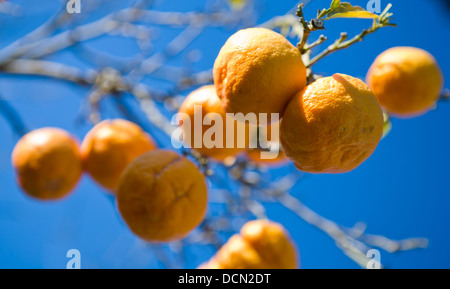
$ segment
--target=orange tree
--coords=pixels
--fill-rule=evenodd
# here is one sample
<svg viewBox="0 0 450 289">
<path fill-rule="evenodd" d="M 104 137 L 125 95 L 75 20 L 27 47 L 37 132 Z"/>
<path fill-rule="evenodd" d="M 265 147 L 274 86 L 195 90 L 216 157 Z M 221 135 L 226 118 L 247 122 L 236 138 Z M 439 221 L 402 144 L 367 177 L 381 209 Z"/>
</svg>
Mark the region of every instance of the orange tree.
<svg viewBox="0 0 450 289">
<path fill-rule="evenodd" d="M 256 13 L 253 1 L 218 1 L 218 6 L 204 12 L 163 12 L 152 9 L 153 1 L 140 1 L 93 20 L 88 17 L 96 8 L 97 0 L 85 5 L 81 15 L 67 14 L 64 7 L 45 23 L 19 40 L 0 50 L 0 74 L 37 76 L 63 81 L 89 89 L 82 112 L 84 121 L 95 124 L 107 118 L 101 102 L 111 98 L 123 117 L 146 127 L 149 122 L 152 126 L 149 132 L 162 143 L 167 143 L 176 128 L 169 120 L 179 110 L 188 92 L 205 85 L 213 84 L 226 112 L 269 112 L 286 113 L 281 129 L 281 143 L 299 170 L 291 169 L 281 178 L 270 180 L 270 162 L 257 162 L 242 154 L 218 161 L 199 150 L 182 149 L 184 157 L 165 151 L 161 153 L 157 150 L 143 155 L 131 164 L 124 176 L 114 176 L 115 184 L 120 177 L 119 209 L 133 232 L 147 241 L 174 241 L 185 248 L 195 244 L 209 245 L 219 250 L 211 262 L 221 264 L 232 254 L 238 254 L 243 267 L 274 266 L 280 261 L 262 258 L 255 245 L 277 250 L 279 242 L 288 244 L 278 224 L 267 232 L 255 225 L 246 225 L 240 235 L 230 236 L 241 229 L 239 225 L 253 219 L 267 220 L 266 203 L 277 203 L 329 236 L 346 255 L 364 269 L 372 258 L 367 254 L 373 248 L 380 248 L 390 252 L 404 251 L 427 247 L 427 239 L 417 238 L 395 241 L 382 236 L 367 234 L 364 230 L 344 227 L 316 213 L 294 196 L 293 187 L 304 177 L 300 170 L 318 173 L 343 173 L 355 168 L 372 154 L 382 135 L 386 136 L 391 127 L 388 110 L 382 112 L 376 100 L 385 99 L 383 84 L 393 73 L 378 77 L 375 83 L 369 74 L 368 81 L 377 88 L 372 91 L 360 80 L 339 73 L 327 79 L 313 71 L 314 65 L 330 54 L 350 47 L 381 28 L 393 25 L 390 3 L 379 15 L 349 3 L 333 0 L 330 6 L 307 18 L 304 14 L 302 4 L 286 14 L 257 25 L 254 20 Z M 158 207 L 147 195 L 161 193 L 152 189 L 142 167 L 177 198 L 178 192 L 174 184 L 184 185 L 191 174 L 196 177 L 189 180 L 200 186 L 196 213 L 177 213 L 179 224 L 185 216 L 193 220 L 178 234 L 174 228 L 159 227 L 158 218 L 165 216 L 170 220 L 170 212 L 189 212 L 189 201 L 175 208 L 168 203 L 168 216 L 163 212 L 156 217 L 149 208 Z M 238 32 L 220 53 L 213 69 L 191 71 L 201 52 L 188 48 L 209 26 L 230 28 L 235 31 L 248 27 L 259 27 Z M 311 41 L 314 32 L 324 30 L 333 18 L 363 18 L 372 20 L 372 25 L 350 39 L 346 32 L 319 53 L 312 53 L 328 40 L 323 34 Z M 126 59 L 87 47 L 87 41 L 111 35 L 134 39 L 142 51 Z M 152 51 L 154 26 L 182 28 L 182 32 Z M 6 101 L 2 111 L 14 130 L 21 136 L 27 132 L 21 117 Z M 201 173 L 210 182 L 209 197 L 226 200 L 220 210 L 211 210 L 203 217 L 205 197 Z M 95 69 L 81 67 L 51 59 L 69 48 L 79 58 Z M 164 168 L 173 166 L 171 157 L 184 163 L 179 176 Z M 441 87 L 438 80 L 434 85 L 427 107 L 438 100 Z M 157 246 L 154 253 L 163 261 L 167 259 L 160 255 L 171 250 Z M 170 86 L 159 88 L 148 84 L 161 79 Z M 139 107 L 134 107 L 124 100 L 126 95 L 133 97 Z M 420 81 L 420 77 L 398 78 L 406 88 L 404 81 Z M 137 112 L 146 115 L 145 122 L 135 116 Z M 193 188 L 182 186 L 188 197 Z M 281 167 L 293 167 L 291 162 L 282 162 Z M 238 189 L 230 189 L 225 183 L 233 183 Z M 293 258 L 293 249 L 289 246 L 289 258 Z M 299 260 L 292 260 L 286 267 L 291 267 Z M 134 181 L 135 176 L 145 176 L 138 182 Z M 282 223 L 282 218 L 274 217 L 274 221 Z M 165 263 L 168 268 L 180 265 Z M 241 58 L 242 50 L 249 58 Z M 135 219 L 138 213 L 146 218 Z M 269 81 L 259 86 L 257 81 Z M 137 183 L 142 183 L 142 188 L 135 188 Z M 150 144 L 142 153 L 153 148 Z M 182 54 L 185 61 L 178 61 Z"/>
</svg>

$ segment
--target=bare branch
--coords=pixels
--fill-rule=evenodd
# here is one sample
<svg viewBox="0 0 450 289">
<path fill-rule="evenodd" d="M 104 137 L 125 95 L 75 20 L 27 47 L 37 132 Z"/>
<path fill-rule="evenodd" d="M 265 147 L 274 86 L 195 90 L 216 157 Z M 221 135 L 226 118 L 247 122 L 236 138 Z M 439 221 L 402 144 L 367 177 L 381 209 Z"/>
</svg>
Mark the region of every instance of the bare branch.
<svg viewBox="0 0 450 289">
<path fill-rule="evenodd" d="M 4 2 L 0 2 L 0 14 L 4 14 L 13 16 L 14 17 L 18 17 L 20 14 L 22 9 L 20 5 L 14 4 L 9 2 L 3 1 Z"/>
<path fill-rule="evenodd" d="M 52 78 L 58 80 L 75 83 L 84 86 L 94 84 L 97 74 L 95 71 L 84 71 L 75 67 L 70 66 L 63 64 L 48 61 L 23 59 L 17 59 L 3 66 L 0 66 L 0 71 L 4 71 L 2 73 L 21 75 L 39 76 Z"/>
</svg>

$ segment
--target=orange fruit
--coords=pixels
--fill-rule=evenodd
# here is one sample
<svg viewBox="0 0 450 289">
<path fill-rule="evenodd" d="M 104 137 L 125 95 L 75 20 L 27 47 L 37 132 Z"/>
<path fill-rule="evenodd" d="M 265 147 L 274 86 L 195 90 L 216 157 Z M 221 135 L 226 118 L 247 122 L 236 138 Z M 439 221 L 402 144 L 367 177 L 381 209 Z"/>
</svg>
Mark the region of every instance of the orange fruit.
<svg viewBox="0 0 450 289">
<path fill-rule="evenodd" d="M 257 220 L 246 223 L 239 234 L 232 236 L 222 248 L 206 263 L 200 266 L 200 268 L 207 269 L 295 269 L 298 267 L 297 256 L 297 250 L 288 233 L 280 224 L 266 220 Z"/>
<path fill-rule="evenodd" d="M 155 148 L 156 146 L 150 135 L 145 132 L 137 125 L 129 121 L 121 119 L 105 120 L 96 125 L 85 137 L 81 146 L 81 151 L 84 168 L 96 182 L 109 191 L 115 193 L 118 187 L 120 178 L 127 165 L 138 156 Z"/>
<path fill-rule="evenodd" d="M 252 137 L 258 138 L 256 142 L 260 144 L 258 148 L 249 148 L 246 153 L 248 159 L 257 164 L 264 165 L 273 166 L 277 166 L 282 165 L 288 162 L 289 160 L 281 146 L 278 130 L 278 134 L 274 134 L 274 139 L 272 139 L 272 130 L 274 126 L 278 126 L 282 123 L 277 121 L 277 123 L 263 127 L 258 127 L 258 134 Z M 266 153 L 263 156 L 262 152 Z M 261 136 L 262 138 L 263 141 L 261 141 Z M 270 145 L 270 150 L 268 148 Z"/>
<path fill-rule="evenodd" d="M 131 231 L 144 240 L 151 242 L 167 242 L 181 239 L 198 226 L 203 219 L 207 206 L 207 187 L 204 177 L 197 167 L 187 159 L 174 152 L 165 150 L 153 150 L 138 157 L 127 167 L 120 181 L 118 192 L 118 209 Z"/>
<path fill-rule="evenodd" d="M 423 114 L 435 106 L 443 87 L 443 76 L 438 64 L 432 55 L 422 49 L 411 47 L 395 47 L 387 50 L 378 56 L 370 68 L 367 75 L 367 82 L 380 103 L 390 114 L 401 117 L 413 117 Z"/>
<path fill-rule="evenodd" d="M 268 123 L 272 123 L 271 113 L 278 113 L 281 119 L 286 106 L 295 94 L 306 86 L 306 69 L 301 57 L 299 50 L 280 34 L 266 28 L 250 28 L 239 31 L 229 38 L 218 54 L 213 68 L 214 82 L 216 86 L 218 96 L 222 101 L 225 111 L 229 113 L 241 113 L 245 115 L 249 113 L 268 113 Z"/>
<path fill-rule="evenodd" d="M 31 197 L 43 200 L 53 200 L 60 199 L 68 195 L 75 187 L 82 175 L 82 162 L 77 141 L 67 132 L 61 129 L 55 128 L 42 128 L 33 131 L 22 137 L 16 145 L 12 154 L 12 163 L 16 171 L 17 181 L 20 187 Z"/>
<path fill-rule="evenodd" d="M 334 74 L 333 76 L 318 79 L 296 95 L 287 107 L 281 126 L 280 135 L 282 145 L 287 155 L 301 171 L 315 173 L 344 173 L 353 170 L 368 158 L 374 151 L 381 138 L 383 130 L 383 113 L 375 97 L 367 85 L 359 79 L 343 74 Z"/>
<path fill-rule="evenodd" d="M 185 100 L 180 108 L 178 122 L 183 124 L 182 113 L 189 117 L 190 121 L 190 125 L 182 125 L 183 133 L 183 137 L 186 143 L 202 154 L 213 158 L 217 160 L 222 161 L 229 157 L 235 156 L 244 151 L 248 143 L 248 136 L 240 146 L 238 141 L 239 133 L 239 129 L 246 130 L 245 124 L 235 121 L 231 116 L 227 116 L 223 108 L 220 100 L 217 96 L 214 85 L 206 85 L 192 92 Z M 212 147 L 213 144 L 205 143 L 204 138 L 206 132 L 217 124 L 213 121 L 209 124 L 203 124 L 208 114 L 211 115 L 215 114 L 222 120 L 223 128 L 217 132 L 221 134 L 218 143 L 221 147 L 216 146 Z M 227 144 L 227 131 L 231 131 L 234 130 L 233 136 L 235 141 L 231 140 L 231 145 Z M 196 133 L 196 126 L 195 121 L 198 119 L 201 123 L 197 134 Z M 201 137 L 201 141 L 196 148 L 195 138 Z M 219 136 L 214 134 L 213 141 Z M 233 123 L 232 127 L 227 124 Z M 247 136 L 247 132 L 242 136 Z M 194 107 L 198 107 L 197 111 Z"/>
</svg>

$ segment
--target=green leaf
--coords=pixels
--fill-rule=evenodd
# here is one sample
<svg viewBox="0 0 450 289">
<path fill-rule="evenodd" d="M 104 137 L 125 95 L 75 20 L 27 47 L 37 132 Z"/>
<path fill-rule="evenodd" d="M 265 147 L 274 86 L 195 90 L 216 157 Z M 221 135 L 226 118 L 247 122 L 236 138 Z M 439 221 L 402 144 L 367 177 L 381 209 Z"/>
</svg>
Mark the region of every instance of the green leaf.
<svg viewBox="0 0 450 289">
<path fill-rule="evenodd" d="M 228 2 L 232 9 L 233 9 L 238 11 L 243 9 L 246 5 L 248 1 L 249 0 L 228 0 Z"/>
<path fill-rule="evenodd" d="M 340 7 L 337 8 L 327 14 L 327 18 L 324 19 L 326 20 L 336 18 L 355 18 L 376 19 L 380 17 L 378 15 L 367 11 L 361 7 L 357 6 L 353 6 L 349 3 L 345 2 L 341 3 L 340 2 Z"/>
<path fill-rule="evenodd" d="M 341 3 L 341 1 L 339 0 L 333 0 L 330 6 L 330 9 L 333 10 L 339 7 L 340 7 Z"/>
<path fill-rule="evenodd" d="M 340 7 L 341 3 L 340 0 L 332 0 L 330 7 L 331 8 L 321 10 L 317 18 L 322 18 L 326 16 L 334 10 Z"/>
<path fill-rule="evenodd" d="M 317 18 L 322 18 L 328 14 L 331 10 L 329 9 L 324 9 L 318 14 Z"/>
<path fill-rule="evenodd" d="M 383 130 L 382 139 L 386 137 L 392 129 L 392 123 L 390 119 L 390 116 L 385 112 L 383 112 L 384 122 L 383 126 Z"/>
</svg>

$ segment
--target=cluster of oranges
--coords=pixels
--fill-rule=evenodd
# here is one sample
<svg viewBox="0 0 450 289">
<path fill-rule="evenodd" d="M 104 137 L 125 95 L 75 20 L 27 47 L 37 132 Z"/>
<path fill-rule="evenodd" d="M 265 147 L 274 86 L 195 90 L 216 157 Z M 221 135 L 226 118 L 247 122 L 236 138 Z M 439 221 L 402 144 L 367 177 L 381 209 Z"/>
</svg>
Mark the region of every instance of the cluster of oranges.
<svg viewBox="0 0 450 289">
<path fill-rule="evenodd" d="M 366 85 L 362 80 L 339 73 L 319 79 L 307 86 L 306 70 L 300 51 L 280 34 L 264 28 L 250 28 L 238 32 L 229 39 L 220 51 L 214 66 L 214 85 L 203 87 L 189 94 L 179 111 L 193 119 L 197 116 L 195 106 L 201 106 L 202 116 L 213 112 L 227 122 L 230 114 L 246 113 L 264 114 L 268 116 L 264 121 L 257 119 L 258 135 L 250 134 L 249 123 L 234 122 L 234 130 L 243 125 L 247 140 L 243 146 L 227 147 L 225 126 L 223 147 L 195 147 L 200 153 L 220 162 L 244 153 L 250 161 L 274 164 L 290 160 L 302 171 L 314 173 L 343 173 L 353 170 L 366 160 L 375 150 L 383 134 L 383 108 L 390 114 L 406 117 L 421 114 L 433 107 L 438 98 L 443 82 L 441 71 L 433 57 L 421 49 L 406 47 L 393 48 L 380 55 L 369 70 Z M 173 151 L 159 149 L 151 137 L 135 124 L 124 120 L 108 120 L 98 124 L 88 133 L 80 146 L 68 132 L 54 128 L 38 129 L 24 136 L 17 144 L 12 157 L 19 185 L 30 196 L 44 200 L 60 199 L 72 192 L 85 170 L 100 185 L 117 197 L 118 209 L 130 229 L 139 237 L 149 242 L 167 242 L 183 238 L 201 223 L 207 209 L 207 185 L 203 175 L 194 163 Z M 232 237 L 203 268 L 298 268 L 298 258 L 295 246 L 283 226 L 269 221 L 260 220 L 247 223 L 238 234 Z M 280 129 L 279 139 L 267 139 L 270 144 L 283 148 L 275 159 L 261 159 L 260 148 L 250 148 L 247 141 L 261 134 L 258 130 L 264 126 L 267 137 L 274 128 Z M 194 135 L 195 125 L 183 126 L 184 133 Z M 200 135 L 204 134 L 211 125 L 202 123 Z M 280 123 L 270 117 L 275 113 L 281 117 Z M 234 141 L 239 140 L 235 132 Z"/>
<path fill-rule="evenodd" d="M 270 163 L 285 162 L 290 159 L 299 170 L 312 173 L 344 173 L 353 170 L 366 160 L 375 150 L 382 136 L 384 120 L 382 106 L 389 114 L 406 117 L 422 114 L 434 106 L 441 90 L 443 82 L 441 72 L 433 57 L 421 49 L 409 47 L 396 47 L 385 52 L 378 57 L 368 72 L 366 85 L 362 80 L 346 75 L 337 73 L 330 77 L 323 77 L 307 86 L 306 79 L 306 69 L 299 50 L 280 34 L 264 28 L 252 28 L 242 30 L 231 36 L 219 53 L 214 66 L 214 86 L 204 87 L 194 92 L 187 98 L 180 111 L 194 118 L 193 104 L 203 105 L 203 113 L 217 113 L 226 118 L 232 115 L 253 113 L 267 115 L 267 121 L 258 120 L 257 125 L 261 127 L 267 126 L 267 131 L 276 126 L 280 129 L 279 139 L 271 140 L 272 145 L 280 145 L 281 151 L 275 159 L 261 159 L 259 148 L 248 148 L 239 150 L 226 148 L 196 148 L 200 153 L 215 158 L 219 156 L 234 156 L 245 151 L 249 160 L 256 162 Z M 277 122 L 270 118 L 275 112 L 282 121 Z M 187 128 L 186 134 L 193 135 L 193 128 Z M 246 138 L 250 139 L 256 137 L 249 132 Z M 206 131 L 210 126 L 203 126 Z"/>
<path fill-rule="evenodd" d="M 197 167 L 186 158 L 174 152 L 158 149 L 153 139 L 137 125 L 125 120 L 118 119 L 104 121 L 96 125 L 85 137 L 80 147 L 74 137 L 64 130 L 53 128 L 38 129 L 24 136 L 17 144 L 12 155 L 12 161 L 17 173 L 18 183 L 28 195 L 43 200 L 54 200 L 67 196 L 76 186 L 85 170 L 101 186 L 117 197 L 118 209 L 131 230 L 146 241 L 170 241 L 183 238 L 202 221 L 207 205 L 207 187 L 203 176 Z"/>
</svg>

